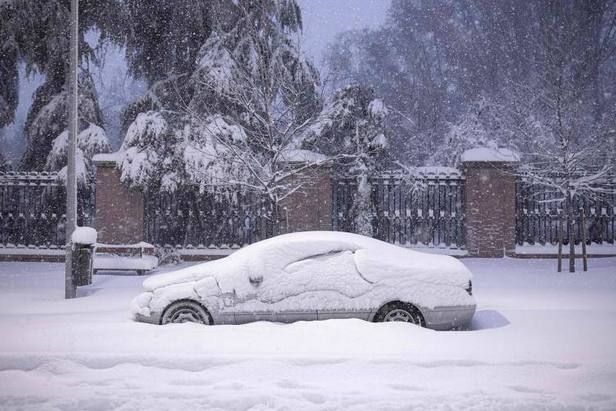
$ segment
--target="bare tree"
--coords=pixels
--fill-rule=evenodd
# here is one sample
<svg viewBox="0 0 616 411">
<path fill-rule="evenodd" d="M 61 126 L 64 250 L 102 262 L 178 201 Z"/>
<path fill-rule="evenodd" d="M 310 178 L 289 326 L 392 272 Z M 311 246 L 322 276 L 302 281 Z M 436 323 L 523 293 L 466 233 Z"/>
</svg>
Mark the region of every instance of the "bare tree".
<svg viewBox="0 0 616 411">
<path fill-rule="evenodd" d="M 616 107 L 608 107 L 601 117 L 597 119 L 594 104 L 594 82 L 596 74 L 615 52 L 616 12 L 613 2 L 568 2 L 548 1 L 545 7 L 538 9 L 538 24 L 533 31 L 534 61 L 535 70 L 526 82 L 510 81 L 503 98 L 507 103 L 502 105 L 502 126 L 508 133 L 516 136 L 517 141 L 511 144 L 521 152 L 524 164 L 519 171 L 520 176 L 557 194 L 556 199 L 563 206 L 568 226 L 570 271 L 575 272 L 574 224 L 576 212 L 573 208 L 574 198 L 595 199 L 601 194 L 613 193 L 615 166 L 609 155 L 609 130 L 613 129 Z"/>
</svg>

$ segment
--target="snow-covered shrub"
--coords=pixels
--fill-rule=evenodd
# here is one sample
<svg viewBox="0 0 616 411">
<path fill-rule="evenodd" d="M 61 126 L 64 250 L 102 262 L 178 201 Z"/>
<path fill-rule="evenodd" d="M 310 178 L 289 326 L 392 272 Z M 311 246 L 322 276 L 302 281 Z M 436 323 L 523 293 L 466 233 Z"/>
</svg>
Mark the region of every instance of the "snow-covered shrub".
<svg viewBox="0 0 616 411">
<path fill-rule="evenodd" d="M 156 257 L 158 258 L 159 266 L 177 265 L 183 262 L 181 255 L 178 250 L 174 247 L 170 246 L 160 246 L 156 248 Z"/>
</svg>

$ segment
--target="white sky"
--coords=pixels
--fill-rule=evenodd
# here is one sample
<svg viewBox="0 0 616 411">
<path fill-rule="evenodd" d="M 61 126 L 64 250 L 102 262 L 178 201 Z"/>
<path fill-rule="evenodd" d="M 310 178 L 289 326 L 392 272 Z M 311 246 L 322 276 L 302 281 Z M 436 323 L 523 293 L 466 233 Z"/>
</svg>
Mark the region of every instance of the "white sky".
<svg viewBox="0 0 616 411">
<path fill-rule="evenodd" d="M 383 23 L 386 19 L 391 0 L 298 0 L 304 18 L 304 49 L 313 56 L 317 64 L 321 63 L 323 53 L 338 33 L 351 29 L 373 28 Z"/>
</svg>

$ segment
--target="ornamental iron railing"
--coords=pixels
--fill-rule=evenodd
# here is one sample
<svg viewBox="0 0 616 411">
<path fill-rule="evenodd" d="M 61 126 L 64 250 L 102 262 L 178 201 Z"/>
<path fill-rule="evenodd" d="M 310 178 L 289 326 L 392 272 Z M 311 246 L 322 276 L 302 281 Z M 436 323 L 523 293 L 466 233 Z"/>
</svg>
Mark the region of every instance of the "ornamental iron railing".
<svg viewBox="0 0 616 411">
<path fill-rule="evenodd" d="M 8 172 L 0 174 L 0 247 L 9 248 L 55 248 L 64 247 L 65 243 L 66 203 L 66 193 L 63 183 L 58 177 L 57 173 L 37 173 Z M 94 188 L 93 183 L 88 190 L 80 189 L 78 198 L 79 202 L 78 225 L 91 225 L 93 219 L 94 205 Z"/>
<path fill-rule="evenodd" d="M 371 218 L 373 237 L 394 244 L 411 247 L 418 246 L 425 246 L 463 249 L 465 245 L 464 179 L 460 172 L 450 169 L 440 169 L 436 168 L 418 172 L 412 180 L 399 173 L 385 173 L 370 180 L 372 212 Z M 332 215 L 333 229 L 337 231 L 357 232 L 355 221 L 357 216 L 354 207 L 358 190 L 357 178 L 347 177 L 332 180 Z"/>
<path fill-rule="evenodd" d="M 557 245 L 558 239 L 559 211 L 564 209 L 563 195 L 542 185 L 534 184 L 520 177 L 516 183 L 516 240 L 518 245 Z M 616 237 L 616 193 L 596 193 L 592 198 L 577 195 L 573 197 L 572 205 L 574 212 L 574 223 L 572 227 L 575 243 L 579 245 L 582 235 L 580 220 L 580 209 L 584 209 L 584 235 L 588 244 L 601 244 L 605 243 L 614 244 Z M 563 225 L 563 239 L 565 244 L 569 244 L 569 227 L 566 221 Z M 605 188 L 616 188 L 616 182 L 610 187 Z"/>
<path fill-rule="evenodd" d="M 199 193 L 198 189 L 188 187 L 172 192 L 150 192 L 146 196 L 146 240 L 158 247 L 172 247 L 182 249 L 201 249 L 238 248 L 271 237 L 279 232 L 280 220 L 271 204 L 255 195 L 238 192 L 228 196 Z"/>
</svg>

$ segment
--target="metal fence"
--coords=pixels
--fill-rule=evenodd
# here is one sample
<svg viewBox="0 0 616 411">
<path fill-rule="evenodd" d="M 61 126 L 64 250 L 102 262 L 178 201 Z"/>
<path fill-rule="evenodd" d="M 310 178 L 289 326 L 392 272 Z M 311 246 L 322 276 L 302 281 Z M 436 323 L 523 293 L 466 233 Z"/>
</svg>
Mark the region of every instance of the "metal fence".
<svg viewBox="0 0 616 411">
<path fill-rule="evenodd" d="M 53 248 L 64 247 L 65 241 L 65 228 L 66 192 L 58 177 L 57 173 L 26 173 L 8 172 L 0 174 L 0 247 L 10 248 L 17 247 L 28 247 Z M 91 225 L 94 209 L 93 192 L 93 186 L 87 190 L 80 190 L 78 221 L 79 225 Z"/>
<path fill-rule="evenodd" d="M 231 197 L 202 194 L 190 187 L 171 193 L 150 191 L 146 198 L 146 233 L 147 241 L 157 246 L 170 246 L 183 249 L 224 248 L 238 248 L 271 237 L 279 231 L 273 209 L 267 202 L 254 195 L 237 193 Z"/>
<path fill-rule="evenodd" d="M 372 194 L 372 225 L 374 237 L 390 243 L 409 246 L 433 246 L 455 248 L 464 248 L 465 243 L 464 208 L 464 178 L 459 172 L 451 170 L 444 171 L 427 171 L 419 173 L 414 181 L 410 181 L 398 174 L 385 174 L 371 180 Z M 353 206 L 357 192 L 357 179 L 350 178 L 332 180 L 332 213 L 333 229 L 338 231 L 355 232 L 355 216 Z"/>
<path fill-rule="evenodd" d="M 554 245 L 558 243 L 558 227 L 559 221 L 558 212 L 565 207 L 561 201 L 562 195 L 540 185 L 534 184 L 519 178 L 516 184 L 516 239 L 518 245 Z M 597 199 L 591 199 L 575 196 L 573 200 L 573 208 L 575 212 L 575 222 L 572 228 L 576 245 L 580 243 L 581 235 L 580 214 L 579 210 L 584 209 L 585 222 L 584 226 L 586 242 L 600 244 L 606 243 L 614 244 L 616 237 L 616 194 L 597 194 Z M 565 222 L 563 236 L 565 244 L 568 244 L 569 227 Z"/>
</svg>

